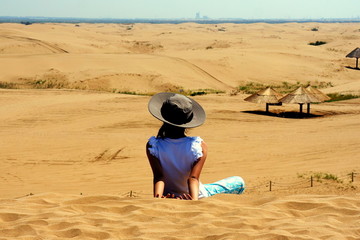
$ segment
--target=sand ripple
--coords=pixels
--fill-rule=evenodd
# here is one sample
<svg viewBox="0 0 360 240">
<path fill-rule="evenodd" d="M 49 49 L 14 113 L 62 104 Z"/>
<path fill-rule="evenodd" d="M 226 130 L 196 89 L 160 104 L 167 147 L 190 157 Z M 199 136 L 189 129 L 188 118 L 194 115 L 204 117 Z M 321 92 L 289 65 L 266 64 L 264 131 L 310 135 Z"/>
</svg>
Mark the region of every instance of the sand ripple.
<svg viewBox="0 0 360 240">
<path fill-rule="evenodd" d="M 225 239 L 360 239 L 360 198 L 356 195 L 347 196 L 295 195 L 285 197 L 267 198 L 244 202 L 241 197 L 229 200 L 212 198 L 195 202 L 164 199 L 157 200 L 146 197 L 128 198 L 108 195 L 90 196 L 63 195 L 50 193 L 25 197 L 18 199 L 0 201 L 0 239 L 99 239 L 212 239 L 216 240 Z"/>
</svg>

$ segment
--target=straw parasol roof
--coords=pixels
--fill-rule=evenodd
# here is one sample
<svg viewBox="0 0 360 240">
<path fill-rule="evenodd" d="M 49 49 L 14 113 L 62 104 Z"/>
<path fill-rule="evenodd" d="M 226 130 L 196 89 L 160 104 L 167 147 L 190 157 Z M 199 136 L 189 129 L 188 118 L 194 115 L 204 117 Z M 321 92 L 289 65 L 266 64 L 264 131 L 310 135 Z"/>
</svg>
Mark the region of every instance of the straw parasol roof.
<svg viewBox="0 0 360 240">
<path fill-rule="evenodd" d="M 321 100 L 317 98 L 311 93 L 303 87 L 299 87 L 299 88 L 288 94 L 279 100 L 280 101 L 284 103 L 295 104 L 301 104 L 308 103 L 321 102 Z"/>
<path fill-rule="evenodd" d="M 308 115 L 310 112 L 310 103 L 314 103 L 321 102 L 321 100 L 319 99 L 303 87 L 299 87 L 299 88 L 288 94 L 279 100 L 280 101 L 284 103 L 295 104 L 299 104 L 300 106 L 300 113 L 302 113 L 302 105 L 306 103 L 308 107 L 307 110 Z"/>
<path fill-rule="evenodd" d="M 351 58 L 356 58 L 356 68 L 358 68 L 358 60 L 360 57 L 360 48 L 357 48 L 355 49 L 347 55 L 346 56 L 346 57 Z"/>
<path fill-rule="evenodd" d="M 261 90 L 258 92 L 249 96 L 243 100 L 255 103 L 266 104 L 266 112 L 270 111 L 269 110 L 269 105 L 277 105 L 282 103 L 278 101 L 280 100 L 278 99 L 282 98 L 282 95 L 274 90 L 273 88 L 269 87 L 268 88 Z"/>
<path fill-rule="evenodd" d="M 279 103 L 279 99 L 283 97 L 280 93 L 276 92 L 273 88 L 269 87 L 268 88 L 261 90 L 258 92 L 244 99 L 246 101 L 248 101 L 254 103 L 258 103 L 262 104 L 266 103 L 270 103 L 274 104 L 275 103 Z"/>
<path fill-rule="evenodd" d="M 316 88 L 310 86 L 310 85 L 305 89 L 307 90 L 311 93 L 322 102 L 326 101 L 331 99 L 331 98 Z"/>
</svg>

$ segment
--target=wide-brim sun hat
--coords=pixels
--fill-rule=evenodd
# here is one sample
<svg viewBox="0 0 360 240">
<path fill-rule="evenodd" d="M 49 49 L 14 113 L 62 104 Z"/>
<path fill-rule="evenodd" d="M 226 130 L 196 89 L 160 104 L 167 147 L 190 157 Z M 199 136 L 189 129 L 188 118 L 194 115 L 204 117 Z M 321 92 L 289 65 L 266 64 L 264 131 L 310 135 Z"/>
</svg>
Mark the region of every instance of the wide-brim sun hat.
<svg viewBox="0 0 360 240">
<path fill-rule="evenodd" d="M 148 109 L 151 114 L 156 118 L 165 123 L 175 126 L 185 128 L 192 128 L 197 127 L 201 125 L 205 122 L 206 116 L 204 109 L 195 100 L 180 94 L 173 93 L 167 92 L 163 92 L 155 95 L 151 98 L 148 104 Z"/>
</svg>

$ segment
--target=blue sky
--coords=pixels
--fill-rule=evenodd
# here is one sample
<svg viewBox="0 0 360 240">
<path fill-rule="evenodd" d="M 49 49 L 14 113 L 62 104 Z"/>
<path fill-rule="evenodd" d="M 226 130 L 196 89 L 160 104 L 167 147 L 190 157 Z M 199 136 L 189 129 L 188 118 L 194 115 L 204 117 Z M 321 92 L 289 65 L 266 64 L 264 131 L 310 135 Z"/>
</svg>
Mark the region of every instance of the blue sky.
<svg viewBox="0 0 360 240">
<path fill-rule="evenodd" d="M 266 18 L 274 19 L 279 18 L 295 19 L 304 18 L 356 18 L 360 17 L 360 0 L 126 0 L 20 0 L 0 0 L 0 16 L 32 16 L 55 17 L 108 18 L 194 18 L 197 11 L 200 12 L 201 16 L 207 16 L 211 18 L 243 18 L 247 19 Z"/>
</svg>

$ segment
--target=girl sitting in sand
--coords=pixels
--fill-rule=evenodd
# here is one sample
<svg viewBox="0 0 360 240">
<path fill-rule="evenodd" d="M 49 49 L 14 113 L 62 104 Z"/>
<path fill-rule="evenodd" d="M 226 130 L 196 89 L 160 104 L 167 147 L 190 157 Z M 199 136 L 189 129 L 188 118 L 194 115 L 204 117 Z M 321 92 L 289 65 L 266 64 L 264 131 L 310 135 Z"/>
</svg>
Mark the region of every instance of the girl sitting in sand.
<svg viewBox="0 0 360 240">
<path fill-rule="evenodd" d="M 203 184 L 199 181 L 201 172 L 207 156 L 207 147 L 204 141 L 199 137 L 187 137 L 184 131 L 188 128 L 193 128 L 203 124 L 206 117 L 204 110 L 195 100 L 179 94 L 171 93 L 160 93 L 153 96 L 149 101 L 148 108 L 152 115 L 164 123 L 158 131 L 157 137 L 151 137 L 147 143 L 146 148 L 147 155 L 153 172 L 154 197 L 175 198 L 189 200 L 195 200 L 221 193 L 240 194 L 244 191 L 245 185 L 243 179 L 237 176 L 230 177 L 211 184 Z"/>
</svg>

